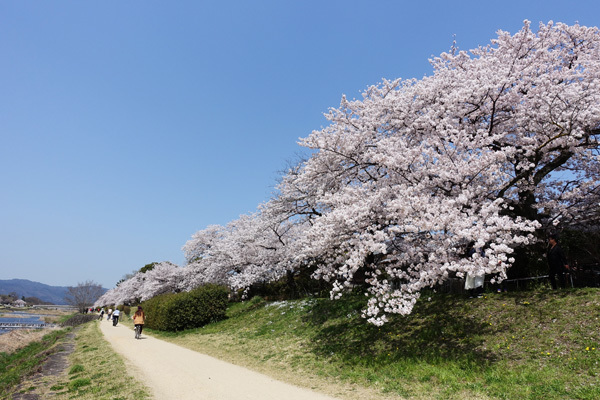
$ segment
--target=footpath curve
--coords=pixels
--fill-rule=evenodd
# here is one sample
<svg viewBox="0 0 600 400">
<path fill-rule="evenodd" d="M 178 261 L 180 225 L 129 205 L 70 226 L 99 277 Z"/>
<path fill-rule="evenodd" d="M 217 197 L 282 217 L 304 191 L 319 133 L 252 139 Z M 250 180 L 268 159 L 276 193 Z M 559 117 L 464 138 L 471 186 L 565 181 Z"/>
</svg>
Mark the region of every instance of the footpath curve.
<svg viewBox="0 0 600 400">
<path fill-rule="evenodd" d="M 135 340 L 133 330 L 123 325 L 113 327 L 111 322 L 104 320 L 99 322 L 101 331 L 114 350 L 125 358 L 131 373 L 152 390 L 154 398 L 161 400 L 184 400 L 188 399 L 201 400 L 329 400 L 335 400 L 335 398 L 282 382 L 261 374 L 170 343 L 145 335 L 139 340 Z"/>
</svg>

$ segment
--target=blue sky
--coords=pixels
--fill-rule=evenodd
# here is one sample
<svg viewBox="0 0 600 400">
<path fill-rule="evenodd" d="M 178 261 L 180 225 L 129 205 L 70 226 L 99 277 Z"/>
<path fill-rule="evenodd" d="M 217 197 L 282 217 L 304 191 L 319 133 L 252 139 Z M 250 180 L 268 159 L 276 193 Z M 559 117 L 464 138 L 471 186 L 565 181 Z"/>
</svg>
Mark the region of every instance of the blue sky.
<svg viewBox="0 0 600 400">
<path fill-rule="evenodd" d="M 466 49 L 490 42 L 498 28 L 515 33 L 526 18 L 536 24 L 550 20 L 599 26 L 600 3 L 596 0 L 571 1 L 375 1 L 161 1 L 31 1 L 0 1 L 0 279 L 28 279 L 52 285 L 70 286 L 89 279 L 111 289 L 122 276 L 156 260 L 184 264 L 181 248 L 193 233 L 211 224 L 224 224 L 256 209 L 257 205 L 270 197 L 281 171 L 304 151 L 296 141 L 327 124 L 322 113 L 338 105 L 342 95 L 357 99 L 363 90 L 385 78 L 420 78 L 433 72 L 427 59 L 450 49 L 455 35 L 459 48 Z"/>
</svg>

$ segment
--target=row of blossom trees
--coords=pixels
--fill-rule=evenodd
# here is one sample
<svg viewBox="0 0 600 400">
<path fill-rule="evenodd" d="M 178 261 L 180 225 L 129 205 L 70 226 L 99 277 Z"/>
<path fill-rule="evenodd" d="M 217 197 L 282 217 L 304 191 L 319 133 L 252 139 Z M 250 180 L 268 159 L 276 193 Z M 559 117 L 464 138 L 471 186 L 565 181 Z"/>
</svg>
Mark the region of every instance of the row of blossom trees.
<svg viewBox="0 0 600 400">
<path fill-rule="evenodd" d="M 366 286 L 370 302 L 362 314 L 377 326 L 386 322 L 389 314 L 410 314 L 421 290 L 441 283 L 451 277 L 485 273 L 501 280 L 513 262 L 514 249 L 531 244 L 548 228 L 575 225 L 597 228 L 600 217 L 600 156 L 598 142 L 600 132 L 600 35 L 598 29 L 558 23 L 541 24 L 535 33 L 526 20 L 523 29 L 514 35 L 500 31 L 492 44 L 466 52 L 455 48 L 433 60 L 434 74 L 421 79 L 385 81 L 366 90 L 361 100 L 342 99 L 340 107 L 325 115 L 331 124 L 301 140 L 300 144 L 312 150 L 311 157 L 286 172 L 277 188 L 277 195 L 254 212 L 222 226 L 211 226 L 194 234 L 184 247 L 187 263 L 182 269 L 166 262 L 119 285 L 98 301 L 108 304 L 148 298 L 161 292 L 187 290 L 205 283 L 221 283 L 237 291 L 258 282 L 273 281 L 310 267 L 314 278 L 331 282 L 334 299 L 359 281 Z M 469 259 L 463 256 L 466 243 L 475 243 L 476 255 Z"/>
</svg>

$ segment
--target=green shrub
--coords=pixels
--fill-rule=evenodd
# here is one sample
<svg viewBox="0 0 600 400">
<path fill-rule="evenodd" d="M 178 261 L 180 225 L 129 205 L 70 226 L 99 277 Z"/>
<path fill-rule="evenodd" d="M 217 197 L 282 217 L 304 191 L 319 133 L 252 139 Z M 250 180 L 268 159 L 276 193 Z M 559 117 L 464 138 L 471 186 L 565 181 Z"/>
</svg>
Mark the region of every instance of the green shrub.
<svg viewBox="0 0 600 400">
<path fill-rule="evenodd" d="M 142 304 L 146 317 L 146 326 L 151 329 L 167 331 L 179 331 L 196 328 L 224 318 L 228 300 L 228 292 L 226 287 L 214 285 L 205 285 L 188 292 L 173 294 L 166 294 L 157 296 L 147 301 Z"/>
</svg>

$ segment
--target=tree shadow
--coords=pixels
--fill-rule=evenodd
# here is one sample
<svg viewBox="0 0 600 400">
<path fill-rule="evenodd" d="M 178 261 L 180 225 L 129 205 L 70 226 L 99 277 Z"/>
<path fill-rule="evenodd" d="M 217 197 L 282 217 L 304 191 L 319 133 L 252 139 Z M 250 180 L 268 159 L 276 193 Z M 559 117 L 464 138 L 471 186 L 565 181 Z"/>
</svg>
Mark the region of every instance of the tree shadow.
<svg viewBox="0 0 600 400">
<path fill-rule="evenodd" d="M 365 299 L 357 296 L 339 301 L 322 301 L 315 303 L 304 322 L 317 327 L 317 333 L 312 342 L 313 352 L 319 356 L 328 357 L 334 356 L 345 362 L 356 364 L 375 364 L 379 365 L 397 362 L 401 360 L 416 360 L 433 363 L 449 360 L 472 367 L 488 365 L 496 360 L 496 355 L 484 347 L 484 338 L 492 332 L 492 328 L 485 320 L 463 313 L 464 299 L 459 303 L 454 296 L 438 296 L 430 301 L 420 301 L 410 316 L 393 316 L 388 323 L 380 327 L 369 324 L 359 313 L 366 305 Z"/>
</svg>

